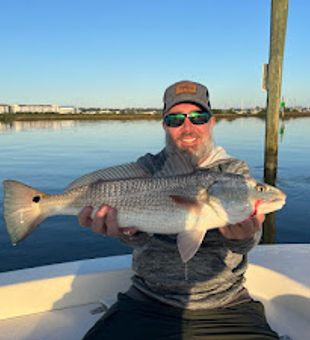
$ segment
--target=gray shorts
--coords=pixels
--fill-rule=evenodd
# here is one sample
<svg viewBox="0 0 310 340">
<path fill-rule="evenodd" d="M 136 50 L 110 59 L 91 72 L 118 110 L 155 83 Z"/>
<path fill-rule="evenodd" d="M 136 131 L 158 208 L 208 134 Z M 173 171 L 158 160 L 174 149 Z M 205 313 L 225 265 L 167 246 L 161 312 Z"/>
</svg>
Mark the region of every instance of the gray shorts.
<svg viewBox="0 0 310 340">
<path fill-rule="evenodd" d="M 169 340 L 179 340 L 183 339 L 190 340 L 194 339 L 225 340 L 240 340 L 245 339 L 250 340 L 279 339 L 278 335 L 271 329 L 266 320 L 263 305 L 259 302 L 253 300 L 230 307 L 223 308 L 193 311 L 172 307 L 157 301 L 147 302 L 138 301 L 124 294 L 118 294 L 118 300 L 88 332 L 82 340 L 104 339 L 117 340 L 158 340 L 162 339 Z"/>
</svg>

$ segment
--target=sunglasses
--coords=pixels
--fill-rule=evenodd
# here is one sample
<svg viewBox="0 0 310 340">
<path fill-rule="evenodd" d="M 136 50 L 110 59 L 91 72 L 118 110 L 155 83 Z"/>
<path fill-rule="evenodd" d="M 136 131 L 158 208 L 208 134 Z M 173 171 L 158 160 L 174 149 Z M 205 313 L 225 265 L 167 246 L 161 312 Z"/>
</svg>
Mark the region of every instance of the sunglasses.
<svg viewBox="0 0 310 340">
<path fill-rule="evenodd" d="M 164 116 L 163 120 L 165 125 L 169 127 L 178 127 L 182 126 L 185 121 L 186 117 L 188 117 L 191 123 L 195 125 L 200 125 L 208 123 L 208 122 L 212 116 L 211 112 L 205 111 L 193 111 L 187 114 L 183 113 L 171 113 Z"/>
</svg>

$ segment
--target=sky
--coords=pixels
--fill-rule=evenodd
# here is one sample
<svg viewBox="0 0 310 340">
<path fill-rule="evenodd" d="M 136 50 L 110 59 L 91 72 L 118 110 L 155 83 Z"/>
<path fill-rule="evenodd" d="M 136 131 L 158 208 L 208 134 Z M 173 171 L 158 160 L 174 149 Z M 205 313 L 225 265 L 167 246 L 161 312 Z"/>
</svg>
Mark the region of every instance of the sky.
<svg viewBox="0 0 310 340">
<path fill-rule="evenodd" d="M 267 93 L 262 90 L 262 64 L 268 63 L 269 51 L 271 0 L 86 0 L 0 0 L 0 104 L 54 104 L 84 107 L 127 108 L 161 108 L 163 93 L 166 87 L 179 80 L 191 80 L 201 82 L 209 88 L 212 108 L 248 107 L 265 106 Z M 310 106 L 310 51 L 309 34 L 310 0 L 289 0 L 289 7 L 283 73 L 282 93 L 287 106 Z"/>
</svg>

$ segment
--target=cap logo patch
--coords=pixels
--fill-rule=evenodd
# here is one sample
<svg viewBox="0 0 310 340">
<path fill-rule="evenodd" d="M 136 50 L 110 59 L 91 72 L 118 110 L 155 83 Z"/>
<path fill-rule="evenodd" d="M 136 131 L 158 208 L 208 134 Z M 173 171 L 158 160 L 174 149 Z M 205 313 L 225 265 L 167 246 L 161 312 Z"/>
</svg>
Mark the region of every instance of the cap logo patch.
<svg viewBox="0 0 310 340">
<path fill-rule="evenodd" d="M 198 93 L 197 92 L 197 85 L 192 83 L 186 82 L 182 82 L 184 83 L 177 84 L 175 90 L 175 94 L 178 95 L 185 93 L 194 94 Z"/>
</svg>

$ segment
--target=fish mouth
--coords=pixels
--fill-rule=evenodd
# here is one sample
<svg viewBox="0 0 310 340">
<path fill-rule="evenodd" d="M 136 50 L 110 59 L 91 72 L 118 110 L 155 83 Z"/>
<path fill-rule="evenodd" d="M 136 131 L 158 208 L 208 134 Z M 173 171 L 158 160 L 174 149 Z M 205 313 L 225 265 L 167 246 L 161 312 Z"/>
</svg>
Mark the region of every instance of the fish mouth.
<svg viewBox="0 0 310 340">
<path fill-rule="evenodd" d="M 286 195 L 282 196 L 284 197 L 279 198 L 275 198 L 269 201 L 259 204 L 257 208 L 257 213 L 260 214 L 267 214 L 277 210 L 279 210 L 285 205 L 286 201 Z"/>
<path fill-rule="evenodd" d="M 281 191 L 279 191 L 278 196 L 273 198 L 269 200 L 269 203 L 281 203 L 285 204 L 286 200 L 286 194 L 285 194 Z"/>
</svg>

